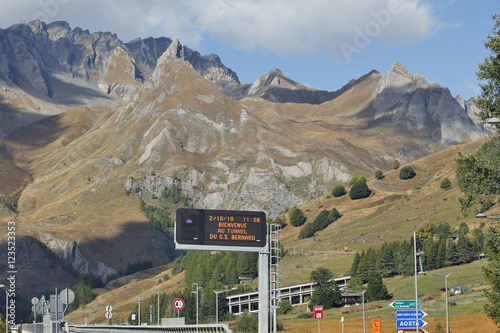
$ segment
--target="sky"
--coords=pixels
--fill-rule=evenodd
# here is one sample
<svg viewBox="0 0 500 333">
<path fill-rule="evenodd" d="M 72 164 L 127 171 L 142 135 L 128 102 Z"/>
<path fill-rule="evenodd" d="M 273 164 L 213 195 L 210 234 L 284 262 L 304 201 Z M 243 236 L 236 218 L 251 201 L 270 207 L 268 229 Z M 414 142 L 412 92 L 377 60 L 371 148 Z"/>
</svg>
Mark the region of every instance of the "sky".
<svg viewBox="0 0 500 333">
<path fill-rule="evenodd" d="M 135 38 L 162 37 L 178 38 L 182 44 L 205 55 L 212 53 L 219 55 L 223 63 L 237 73 L 241 83 L 252 83 L 261 76 L 276 68 L 295 81 L 314 88 L 333 91 L 374 69 L 386 73 L 397 59 L 413 74 L 418 73 L 430 80 L 448 88 L 453 96 L 460 95 L 467 99 L 480 93 L 476 76 L 478 65 L 490 52 L 483 45 L 494 26 L 493 14 L 500 13 L 500 0 L 249 0 L 0 0 L 0 28 L 4 29 L 22 20 L 29 22 L 36 19 L 46 22 L 65 21 L 73 28 L 79 27 L 91 31 L 112 31 L 125 43 Z"/>
</svg>

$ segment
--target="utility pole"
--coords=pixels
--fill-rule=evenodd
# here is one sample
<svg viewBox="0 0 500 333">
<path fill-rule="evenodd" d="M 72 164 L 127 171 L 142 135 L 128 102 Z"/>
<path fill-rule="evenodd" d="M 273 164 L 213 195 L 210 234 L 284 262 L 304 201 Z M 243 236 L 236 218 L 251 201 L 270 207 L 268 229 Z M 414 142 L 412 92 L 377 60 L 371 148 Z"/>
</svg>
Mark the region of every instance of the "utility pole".
<svg viewBox="0 0 500 333">
<path fill-rule="evenodd" d="M 158 296 L 157 303 L 157 324 L 159 327 L 160 323 L 160 298 L 161 290 L 155 290 L 155 294 L 159 295 Z"/>
</svg>

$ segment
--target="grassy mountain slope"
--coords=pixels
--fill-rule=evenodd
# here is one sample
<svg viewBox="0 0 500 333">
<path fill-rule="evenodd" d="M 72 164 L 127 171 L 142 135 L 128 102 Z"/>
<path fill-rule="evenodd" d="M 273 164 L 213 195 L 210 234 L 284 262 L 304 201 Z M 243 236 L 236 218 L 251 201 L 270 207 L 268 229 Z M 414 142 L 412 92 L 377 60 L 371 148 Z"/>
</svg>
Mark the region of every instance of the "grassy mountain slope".
<svg viewBox="0 0 500 333">
<path fill-rule="evenodd" d="M 337 275 L 346 274 L 349 270 L 355 253 L 366 249 L 371 246 L 377 249 L 385 242 L 407 239 L 425 222 L 439 223 L 448 222 L 453 229 L 464 221 L 472 229 L 485 222 L 487 226 L 496 222 L 492 220 L 476 220 L 473 213 L 462 215 L 457 198 L 460 194 L 455 176 L 457 149 L 464 153 L 473 151 L 480 147 L 484 141 L 478 141 L 463 145 L 450 147 L 430 156 L 411 163 L 418 175 L 412 180 L 399 180 L 399 170 L 385 171 L 385 176 L 382 180 L 368 179 L 368 184 L 373 193 L 368 199 L 352 200 L 346 195 L 337 199 L 328 194 L 310 201 L 300 206 L 308 221 L 312 221 L 322 209 L 336 208 L 343 214 L 341 218 L 311 238 L 298 240 L 298 234 L 301 228 L 289 225 L 284 228 L 282 234 L 282 241 L 287 254 L 282 262 L 283 285 L 305 282 L 309 281 L 311 271 L 319 267 L 327 267 Z M 134 276 L 126 277 L 107 285 L 105 290 L 100 290 L 97 300 L 72 314 L 69 319 L 80 323 L 84 315 L 96 322 L 104 321 L 104 314 L 102 310 L 106 302 L 117 302 L 119 306 L 115 315 L 126 320 L 138 295 L 146 299 L 154 296 L 154 289 L 161 289 L 169 293 L 186 287 L 183 281 L 183 273 L 173 277 L 169 266 L 140 273 L 145 277 Z M 480 261 L 464 266 L 444 268 L 435 273 L 452 271 L 453 276 L 450 280 L 450 287 L 463 284 L 474 288 L 476 293 L 466 299 L 454 311 L 461 310 L 459 314 L 468 320 L 470 312 L 481 313 L 481 306 L 468 307 L 469 302 L 482 304 L 486 301 L 480 292 L 485 286 L 479 268 L 485 261 Z M 412 298 L 411 289 L 412 277 L 395 277 L 386 281 L 389 285 L 389 292 L 393 293 L 396 299 Z M 421 291 L 425 295 L 436 298 L 435 302 L 441 302 L 442 295 L 437 290 L 442 287 L 442 279 L 425 277 Z M 441 180 L 448 177 L 452 183 L 452 188 L 446 191 L 440 188 Z M 374 314 L 386 320 L 395 314 L 386 310 Z M 164 274 L 170 274 L 171 280 L 158 282 Z M 292 320 L 288 324 L 292 327 L 303 327 Z M 491 211 L 492 215 L 500 210 L 495 206 Z M 335 317 L 341 310 L 331 310 Z M 253 281 L 249 286 L 256 287 L 258 281 Z M 443 316 L 442 310 L 432 316 Z M 432 308 L 440 306 L 429 303 Z M 344 252 L 344 246 L 348 246 L 348 251 Z M 465 267 L 477 267 L 470 270 Z M 359 320 L 358 316 L 354 315 L 355 320 Z M 318 202 L 323 206 L 319 209 Z"/>
</svg>

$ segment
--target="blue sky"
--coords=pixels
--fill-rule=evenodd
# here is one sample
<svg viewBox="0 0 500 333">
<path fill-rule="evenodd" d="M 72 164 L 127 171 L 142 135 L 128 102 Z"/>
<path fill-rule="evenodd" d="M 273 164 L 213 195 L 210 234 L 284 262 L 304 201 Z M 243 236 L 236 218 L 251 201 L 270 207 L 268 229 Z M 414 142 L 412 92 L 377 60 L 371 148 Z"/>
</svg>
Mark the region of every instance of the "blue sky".
<svg viewBox="0 0 500 333">
<path fill-rule="evenodd" d="M 252 83 L 260 76 L 275 68 L 296 81 L 318 89 L 334 90 L 374 69 L 384 73 L 388 71 L 395 60 L 401 61 L 411 73 L 418 73 L 450 89 L 452 95 L 461 95 L 467 98 L 479 93 L 476 77 L 477 65 L 489 54 L 483 43 L 495 24 L 490 16 L 500 12 L 500 2 L 496 0 L 317 0 L 146 0 L 0 0 L 0 28 L 6 28 L 21 20 L 29 21 L 39 19 L 48 23 L 60 20 L 67 21 L 72 28 L 79 27 L 92 31 L 112 31 L 125 42 L 138 37 L 178 37 L 181 43 L 204 54 L 215 53 L 220 56 L 224 64 L 235 71 L 242 82 Z"/>
</svg>

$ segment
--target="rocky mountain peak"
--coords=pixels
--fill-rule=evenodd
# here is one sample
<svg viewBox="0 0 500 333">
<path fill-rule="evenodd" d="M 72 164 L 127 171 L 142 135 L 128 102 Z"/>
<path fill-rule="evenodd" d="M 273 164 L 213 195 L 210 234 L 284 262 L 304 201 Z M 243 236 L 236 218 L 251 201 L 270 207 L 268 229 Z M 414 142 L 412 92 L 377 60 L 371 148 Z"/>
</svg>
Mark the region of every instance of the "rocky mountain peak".
<svg viewBox="0 0 500 333">
<path fill-rule="evenodd" d="M 388 75 L 394 75 L 401 76 L 409 78 L 412 78 L 413 76 L 404 66 L 401 62 L 396 60 L 393 64 L 391 69 L 389 70 Z"/>
<path fill-rule="evenodd" d="M 181 44 L 177 38 L 176 37 L 166 50 L 164 55 L 171 58 L 177 58 L 184 59 L 185 54 L 183 45 Z"/>
</svg>

